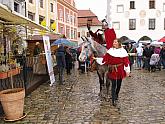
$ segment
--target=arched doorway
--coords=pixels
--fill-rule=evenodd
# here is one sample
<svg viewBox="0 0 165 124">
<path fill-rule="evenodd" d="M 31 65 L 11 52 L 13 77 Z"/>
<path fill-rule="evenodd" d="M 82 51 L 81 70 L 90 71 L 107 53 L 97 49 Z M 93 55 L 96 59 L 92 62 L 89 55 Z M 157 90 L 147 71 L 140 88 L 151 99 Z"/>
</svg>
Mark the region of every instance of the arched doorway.
<svg viewBox="0 0 165 124">
<path fill-rule="evenodd" d="M 151 38 L 147 36 L 145 36 L 141 37 L 138 41 L 152 41 L 152 39 Z"/>
<path fill-rule="evenodd" d="M 120 41 L 123 42 L 129 39 L 128 37 L 124 36 L 123 36 L 118 39 L 122 40 Z"/>
</svg>

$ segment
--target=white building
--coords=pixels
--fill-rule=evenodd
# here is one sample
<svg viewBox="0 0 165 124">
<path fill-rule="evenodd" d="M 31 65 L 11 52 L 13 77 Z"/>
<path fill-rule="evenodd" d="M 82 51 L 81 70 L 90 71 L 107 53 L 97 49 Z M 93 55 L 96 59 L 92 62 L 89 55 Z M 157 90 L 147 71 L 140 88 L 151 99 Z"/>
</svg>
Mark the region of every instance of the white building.
<svg viewBox="0 0 165 124">
<path fill-rule="evenodd" d="M 116 32 L 118 38 L 125 36 L 130 39 L 137 41 L 138 41 L 144 38 L 144 36 L 146 36 L 152 40 L 157 40 L 165 36 L 165 0 L 107 0 L 107 19 L 110 18 L 111 25 L 113 26 Z"/>
<path fill-rule="evenodd" d="M 0 0 L 0 3 L 6 5 L 9 9 L 10 7 L 11 11 L 14 11 L 24 16 L 26 16 L 26 9 L 25 11 L 26 7 L 26 1 L 24 0 Z"/>
</svg>

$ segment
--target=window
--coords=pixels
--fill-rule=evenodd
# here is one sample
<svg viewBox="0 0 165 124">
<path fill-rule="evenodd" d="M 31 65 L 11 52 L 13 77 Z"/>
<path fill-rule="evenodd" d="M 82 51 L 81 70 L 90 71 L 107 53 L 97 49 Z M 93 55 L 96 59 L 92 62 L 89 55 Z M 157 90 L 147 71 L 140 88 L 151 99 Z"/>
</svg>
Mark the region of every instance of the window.
<svg viewBox="0 0 165 124">
<path fill-rule="evenodd" d="M 19 12 L 19 4 L 15 2 L 14 3 L 14 11 Z"/>
<path fill-rule="evenodd" d="M 70 15 L 70 23 L 73 24 L 73 17 L 74 16 Z"/>
<path fill-rule="evenodd" d="M 129 30 L 135 30 L 136 28 L 136 19 L 129 19 Z"/>
<path fill-rule="evenodd" d="M 64 34 L 64 29 L 62 25 L 60 28 L 60 33 L 63 34 Z"/>
<path fill-rule="evenodd" d="M 163 10 L 165 13 L 165 3 L 163 3 Z"/>
<path fill-rule="evenodd" d="M 75 26 L 76 22 L 76 17 L 74 15 L 74 22 L 73 22 Z"/>
<path fill-rule="evenodd" d="M 69 17 L 70 17 L 69 13 L 66 14 L 67 21 L 66 19 L 67 23 L 69 23 L 70 19 Z"/>
<path fill-rule="evenodd" d="M 28 18 L 34 21 L 34 13 L 28 11 Z"/>
<path fill-rule="evenodd" d="M 62 9 L 59 9 L 59 18 L 62 22 L 63 20 L 63 13 Z"/>
<path fill-rule="evenodd" d="M 77 37 L 77 30 L 75 28 L 74 33 L 74 39 L 78 38 Z"/>
<path fill-rule="evenodd" d="M 70 38 L 70 28 L 67 28 L 67 29 L 66 33 L 67 31 L 66 36 L 68 38 Z"/>
<path fill-rule="evenodd" d="M 54 22 L 54 20 L 50 19 L 50 27 Z"/>
<path fill-rule="evenodd" d="M 90 37 L 90 33 L 88 31 L 87 33 L 87 37 Z"/>
<path fill-rule="evenodd" d="M 150 0 L 149 3 L 149 9 L 155 9 L 155 0 Z"/>
<path fill-rule="evenodd" d="M 120 30 L 120 22 L 113 22 L 112 25 L 115 30 Z"/>
<path fill-rule="evenodd" d="M 74 37 L 74 32 L 72 28 L 71 30 L 71 39 L 75 38 Z"/>
<path fill-rule="evenodd" d="M 155 24 L 156 20 L 154 19 L 149 19 L 149 30 L 154 30 L 155 28 Z"/>
<path fill-rule="evenodd" d="M 135 1 L 130 1 L 130 9 L 135 9 Z"/>
<path fill-rule="evenodd" d="M 39 24 L 41 24 L 41 23 L 44 19 L 44 17 L 40 15 L 39 16 Z"/>
<path fill-rule="evenodd" d="M 29 3 L 33 3 L 33 0 L 29 0 Z"/>
<path fill-rule="evenodd" d="M 53 3 L 50 3 L 50 9 L 52 13 L 53 11 Z"/>
<path fill-rule="evenodd" d="M 165 29 L 165 17 L 164 19 L 164 31 Z"/>
<path fill-rule="evenodd" d="M 40 7 L 43 8 L 43 0 L 40 0 Z"/>
<path fill-rule="evenodd" d="M 124 11 L 124 6 L 122 5 L 117 5 L 117 13 L 123 13 Z"/>
<path fill-rule="evenodd" d="M 78 38 L 80 38 L 80 32 L 78 32 Z"/>
</svg>

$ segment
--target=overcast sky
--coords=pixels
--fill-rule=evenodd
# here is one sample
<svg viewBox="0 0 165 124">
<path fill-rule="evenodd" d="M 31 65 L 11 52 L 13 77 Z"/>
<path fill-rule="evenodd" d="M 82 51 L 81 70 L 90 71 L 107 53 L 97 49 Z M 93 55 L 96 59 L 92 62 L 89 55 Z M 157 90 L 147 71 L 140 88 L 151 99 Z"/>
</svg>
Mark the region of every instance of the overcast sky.
<svg viewBox="0 0 165 124">
<path fill-rule="evenodd" d="M 105 18 L 106 14 L 106 9 L 107 5 L 106 7 L 107 0 L 75 0 L 76 6 L 77 9 L 80 10 L 86 10 L 90 8 L 91 11 L 97 16 L 98 16 L 99 20 L 101 20 Z"/>
</svg>

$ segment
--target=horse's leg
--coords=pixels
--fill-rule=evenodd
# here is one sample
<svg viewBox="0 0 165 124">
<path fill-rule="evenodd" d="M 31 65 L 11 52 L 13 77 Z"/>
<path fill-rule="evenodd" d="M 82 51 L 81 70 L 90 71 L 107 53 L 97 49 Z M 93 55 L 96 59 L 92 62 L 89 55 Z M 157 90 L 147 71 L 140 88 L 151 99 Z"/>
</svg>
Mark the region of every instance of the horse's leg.
<svg viewBox="0 0 165 124">
<path fill-rule="evenodd" d="M 102 95 L 102 85 L 103 81 L 99 72 L 97 70 L 98 77 L 99 77 L 100 89 L 100 93 L 99 93 L 101 97 Z"/>
<path fill-rule="evenodd" d="M 108 98 L 109 94 L 110 81 L 107 76 L 106 79 L 106 85 L 107 95 Z"/>
<path fill-rule="evenodd" d="M 104 77 L 105 73 L 102 73 L 102 86 L 104 86 Z"/>
</svg>

